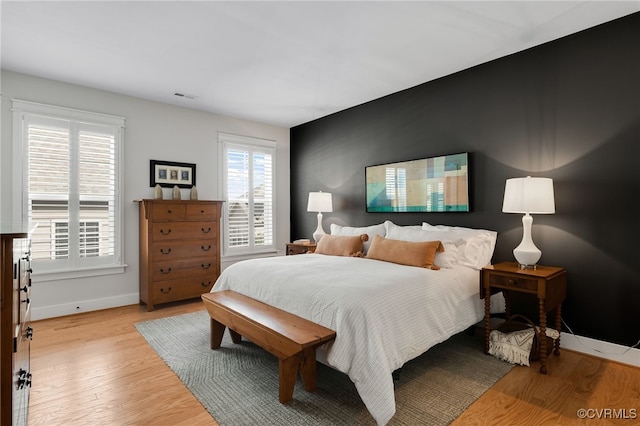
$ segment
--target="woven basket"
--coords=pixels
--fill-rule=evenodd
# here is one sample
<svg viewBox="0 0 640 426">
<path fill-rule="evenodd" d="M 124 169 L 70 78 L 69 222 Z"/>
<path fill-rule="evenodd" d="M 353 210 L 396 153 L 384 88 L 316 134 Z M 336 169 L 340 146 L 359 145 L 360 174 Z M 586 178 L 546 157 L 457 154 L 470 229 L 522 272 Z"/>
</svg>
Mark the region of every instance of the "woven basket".
<svg viewBox="0 0 640 426">
<path fill-rule="evenodd" d="M 510 332 L 518 331 L 529 328 L 537 329 L 534 323 L 524 315 L 515 314 L 510 316 L 507 320 L 497 325 L 495 329 L 503 333 L 507 334 Z M 531 352 L 529 358 L 530 361 L 538 361 L 540 358 L 540 344 L 539 333 L 535 332 Z M 554 340 L 550 337 L 545 335 L 547 341 L 546 350 L 548 356 L 553 349 Z"/>
</svg>

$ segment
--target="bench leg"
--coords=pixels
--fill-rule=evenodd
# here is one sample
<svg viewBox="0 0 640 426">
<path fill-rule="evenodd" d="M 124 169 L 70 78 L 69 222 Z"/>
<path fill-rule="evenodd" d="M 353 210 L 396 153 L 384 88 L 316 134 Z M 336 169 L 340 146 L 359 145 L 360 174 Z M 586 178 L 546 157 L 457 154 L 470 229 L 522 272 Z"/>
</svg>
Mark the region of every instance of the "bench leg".
<svg viewBox="0 0 640 426">
<path fill-rule="evenodd" d="M 315 348 L 308 348 L 304 350 L 302 357 L 302 361 L 300 367 L 300 372 L 304 387 L 305 391 L 311 392 L 315 390 L 317 385 L 316 378 L 316 352 Z"/>
<path fill-rule="evenodd" d="M 229 329 L 229 330 L 232 340 L 233 343 L 237 344 L 241 343 L 241 335 L 237 332 L 231 329 Z"/>
<path fill-rule="evenodd" d="M 285 359 L 279 359 L 279 400 L 281 403 L 285 403 L 292 399 L 296 379 L 298 370 L 301 360 L 301 353 Z"/>
<path fill-rule="evenodd" d="M 315 348 L 307 348 L 304 351 L 286 359 L 279 359 L 279 399 L 281 403 L 285 403 L 292 399 L 293 393 L 298 372 L 299 370 L 302 379 L 305 391 L 311 392 L 315 390 L 317 385 L 316 358 Z"/>
<path fill-rule="evenodd" d="M 211 349 L 216 349 L 220 347 L 223 336 L 225 329 L 225 325 L 211 318 L 210 321 L 210 345 Z M 235 331 L 229 328 L 230 335 L 233 343 L 241 343 L 241 335 Z"/>
<path fill-rule="evenodd" d="M 211 318 L 210 321 L 210 345 L 211 349 L 216 349 L 220 347 L 224 332 L 225 326 L 221 323 Z"/>
</svg>

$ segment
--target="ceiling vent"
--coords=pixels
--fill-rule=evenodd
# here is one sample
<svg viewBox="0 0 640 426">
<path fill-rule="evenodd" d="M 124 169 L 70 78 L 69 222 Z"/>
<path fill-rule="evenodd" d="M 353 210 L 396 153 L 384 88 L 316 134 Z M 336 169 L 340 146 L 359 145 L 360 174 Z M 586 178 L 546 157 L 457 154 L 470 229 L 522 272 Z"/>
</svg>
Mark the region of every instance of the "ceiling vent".
<svg viewBox="0 0 640 426">
<path fill-rule="evenodd" d="M 186 94 L 177 92 L 174 93 L 175 96 L 187 99 L 191 99 L 192 100 L 197 98 L 197 96 L 195 95 Z"/>
</svg>

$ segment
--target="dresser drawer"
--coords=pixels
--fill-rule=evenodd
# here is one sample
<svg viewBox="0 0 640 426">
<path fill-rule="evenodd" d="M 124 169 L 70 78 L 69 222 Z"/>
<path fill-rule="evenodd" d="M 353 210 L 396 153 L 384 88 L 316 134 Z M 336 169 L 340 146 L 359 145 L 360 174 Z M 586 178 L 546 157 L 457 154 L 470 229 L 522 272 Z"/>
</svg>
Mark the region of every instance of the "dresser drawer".
<svg viewBox="0 0 640 426">
<path fill-rule="evenodd" d="M 217 224 L 219 215 L 218 210 L 218 205 L 210 203 L 190 203 L 186 205 L 186 220 L 193 221 L 215 221 Z"/>
<path fill-rule="evenodd" d="M 157 262 L 153 263 L 152 275 L 154 281 L 158 281 L 183 277 L 198 276 L 218 277 L 219 273 L 215 255 L 207 257 L 195 257 L 191 258 Z"/>
<path fill-rule="evenodd" d="M 162 222 L 158 223 L 154 223 L 152 227 L 152 239 L 154 242 L 161 241 L 184 240 L 210 238 L 212 236 L 217 234 L 217 223 L 209 222 Z"/>
<path fill-rule="evenodd" d="M 152 284 L 152 297 L 156 303 L 164 303 L 172 301 L 181 300 L 198 297 L 202 294 L 210 291 L 216 280 L 212 278 L 200 277 L 185 278 L 163 281 L 157 281 Z"/>
<path fill-rule="evenodd" d="M 184 220 L 186 216 L 186 208 L 185 204 L 173 204 L 153 203 L 152 206 L 152 217 L 154 222 L 161 221 Z"/>
<path fill-rule="evenodd" d="M 179 259 L 184 258 L 210 256 L 218 256 L 218 243 L 216 238 L 209 239 L 182 241 L 171 241 L 155 243 L 150 247 L 154 261 L 162 261 Z"/>
<path fill-rule="evenodd" d="M 489 274 L 489 279 L 490 285 L 507 289 L 511 288 L 523 290 L 528 290 L 532 292 L 537 292 L 538 288 L 538 280 L 529 278 L 511 276 L 502 274 Z"/>
</svg>

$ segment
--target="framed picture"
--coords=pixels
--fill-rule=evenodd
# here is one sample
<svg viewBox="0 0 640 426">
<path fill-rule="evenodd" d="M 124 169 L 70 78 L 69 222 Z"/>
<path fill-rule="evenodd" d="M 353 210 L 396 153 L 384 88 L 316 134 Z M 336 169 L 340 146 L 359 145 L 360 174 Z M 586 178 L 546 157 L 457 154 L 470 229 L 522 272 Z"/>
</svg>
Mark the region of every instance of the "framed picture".
<svg viewBox="0 0 640 426">
<path fill-rule="evenodd" d="M 468 157 L 467 153 L 454 154 L 402 162 L 371 166 L 365 167 L 366 183 L 366 212 L 469 212 L 469 190 Z"/>
<path fill-rule="evenodd" d="M 196 185 L 196 165 L 189 163 L 183 163 L 154 160 L 150 160 L 150 186 L 154 188 L 157 183 L 162 187 L 172 187 L 177 186 L 181 188 L 190 188 Z"/>
</svg>

